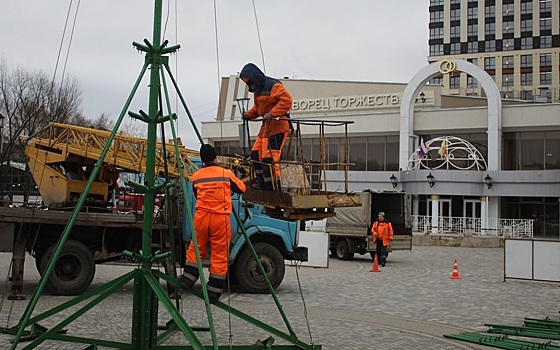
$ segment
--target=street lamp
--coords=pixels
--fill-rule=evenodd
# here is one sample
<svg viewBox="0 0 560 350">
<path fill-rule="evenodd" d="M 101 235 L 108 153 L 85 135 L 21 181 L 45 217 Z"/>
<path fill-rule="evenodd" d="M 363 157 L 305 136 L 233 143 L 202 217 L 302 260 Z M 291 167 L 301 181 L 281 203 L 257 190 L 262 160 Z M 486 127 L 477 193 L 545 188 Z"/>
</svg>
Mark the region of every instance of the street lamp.
<svg viewBox="0 0 560 350">
<path fill-rule="evenodd" d="M 490 189 L 491 188 L 493 184 L 492 183 L 492 178 L 488 173 L 484 179 L 488 189 Z"/>
<path fill-rule="evenodd" d="M 393 173 L 390 178 L 391 183 L 393 188 L 396 188 L 398 184 L 397 181 L 397 179 Z"/>
<path fill-rule="evenodd" d="M 242 117 L 244 113 L 245 114 L 248 109 L 250 99 L 248 98 L 238 98 L 240 99 L 236 99 L 236 100 L 238 107 L 239 110 L 241 114 Z"/>
<path fill-rule="evenodd" d="M 435 184 L 434 177 L 431 173 L 431 171 L 428 176 L 427 174 L 427 180 L 429 184 L 429 185 L 431 189 L 434 185 Z"/>
</svg>

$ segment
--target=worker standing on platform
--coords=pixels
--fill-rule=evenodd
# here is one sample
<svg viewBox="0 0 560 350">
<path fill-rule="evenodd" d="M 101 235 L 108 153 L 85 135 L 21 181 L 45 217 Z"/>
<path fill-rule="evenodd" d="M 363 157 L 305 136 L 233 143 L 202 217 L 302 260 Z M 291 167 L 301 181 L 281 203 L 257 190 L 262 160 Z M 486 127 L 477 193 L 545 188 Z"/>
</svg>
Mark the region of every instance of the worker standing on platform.
<svg viewBox="0 0 560 350">
<path fill-rule="evenodd" d="M 379 264 L 384 267 L 386 263 L 387 253 L 387 248 L 393 238 L 393 230 L 392 225 L 389 221 L 385 219 L 385 213 L 382 211 L 378 213 L 378 218 L 372 226 L 371 230 L 373 237 L 373 242 L 376 243 L 376 252 Z"/>
<path fill-rule="evenodd" d="M 216 163 L 217 153 L 213 146 L 204 143 L 200 149 L 200 158 L 205 165 L 193 174 L 193 193 L 197 200 L 195 206 L 194 225 L 201 261 L 205 260 L 207 243 L 210 242 L 211 254 L 210 276 L 207 284 L 208 296 L 211 303 L 218 301 L 223 291 L 226 276 L 228 269 L 228 261 L 231 232 L 230 219 L 232 208 L 231 191 L 240 194 L 246 191 L 245 184 L 234 175 L 232 171 L 221 167 Z M 192 288 L 199 277 L 199 272 L 194 248 L 194 244 L 190 244 L 186 254 L 186 261 L 183 274 L 180 278 L 181 286 L 186 289 Z"/>
<path fill-rule="evenodd" d="M 240 77 L 248 86 L 250 92 L 254 93 L 254 106 L 243 115 L 244 119 L 251 120 L 262 117 L 263 121 L 257 138 L 252 148 L 251 158 L 258 183 L 253 185 L 255 189 L 271 190 L 275 188 L 280 190 L 280 168 L 279 164 L 282 149 L 290 131 L 290 126 L 288 118 L 288 114 L 292 106 L 292 96 L 279 80 L 266 76 L 254 63 L 248 63 L 241 70 Z M 273 168 L 276 181 L 273 185 L 273 176 L 271 168 Z"/>
</svg>

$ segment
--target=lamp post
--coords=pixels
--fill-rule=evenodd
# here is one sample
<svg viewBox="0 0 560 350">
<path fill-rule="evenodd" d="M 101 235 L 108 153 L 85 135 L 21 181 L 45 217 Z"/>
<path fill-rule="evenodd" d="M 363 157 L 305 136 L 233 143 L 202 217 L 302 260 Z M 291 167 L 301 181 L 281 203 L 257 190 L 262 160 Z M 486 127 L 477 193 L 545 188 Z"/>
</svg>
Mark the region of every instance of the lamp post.
<svg viewBox="0 0 560 350">
<path fill-rule="evenodd" d="M 393 173 L 390 178 L 391 183 L 393 188 L 396 188 L 398 184 L 397 181 L 397 179 Z"/>
<path fill-rule="evenodd" d="M 488 189 L 490 189 L 491 188 L 493 184 L 492 183 L 492 178 L 488 173 L 485 178 L 484 179 L 484 180 L 486 184 Z"/>
<path fill-rule="evenodd" d="M 428 176 L 427 174 L 427 180 L 429 184 L 429 185 L 431 189 L 434 185 L 435 183 L 434 177 L 431 173 L 431 171 Z"/>
<path fill-rule="evenodd" d="M 242 148 L 244 157 L 247 156 L 246 151 L 249 146 L 250 148 L 250 143 L 251 143 L 250 139 L 249 126 L 247 120 L 243 119 L 243 123 L 239 125 L 240 148 Z M 237 104 L 242 118 L 248 109 L 250 99 L 246 97 L 247 98 L 240 98 L 236 99 Z"/>
</svg>

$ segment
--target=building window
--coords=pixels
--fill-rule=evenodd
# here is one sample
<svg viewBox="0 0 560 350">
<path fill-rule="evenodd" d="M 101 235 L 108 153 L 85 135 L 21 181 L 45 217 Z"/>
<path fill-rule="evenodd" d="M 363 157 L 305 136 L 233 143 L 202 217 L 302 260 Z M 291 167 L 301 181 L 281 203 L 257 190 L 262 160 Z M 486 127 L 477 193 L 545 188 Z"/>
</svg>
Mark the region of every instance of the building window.
<svg viewBox="0 0 560 350">
<path fill-rule="evenodd" d="M 533 65 L 532 60 L 532 55 L 528 54 L 530 55 L 521 55 L 520 58 L 521 67 L 524 68 L 532 68 Z"/>
<path fill-rule="evenodd" d="M 430 80 L 429 83 L 431 85 L 443 85 L 443 79 L 440 75 L 439 77 L 435 77 Z"/>
<path fill-rule="evenodd" d="M 469 58 L 466 60 L 476 66 L 478 66 L 478 58 Z"/>
<path fill-rule="evenodd" d="M 473 76 L 469 75 L 467 75 L 467 88 L 478 88 L 478 82 Z"/>
<path fill-rule="evenodd" d="M 514 32 L 514 22 L 512 21 L 505 21 L 504 23 L 503 21 L 502 28 L 503 34 L 513 34 Z"/>
<path fill-rule="evenodd" d="M 532 14 L 533 12 L 532 5 L 532 1 L 530 2 L 521 2 L 521 14 Z"/>
<path fill-rule="evenodd" d="M 532 32 L 533 28 L 533 26 L 532 19 L 527 19 L 525 20 L 521 20 L 521 32 Z"/>
<path fill-rule="evenodd" d="M 478 41 L 473 41 L 475 42 L 468 42 L 467 45 L 467 52 L 470 53 L 477 53 L 478 51 Z"/>
<path fill-rule="evenodd" d="M 512 68 L 514 67 L 513 62 L 513 56 L 503 56 L 502 59 L 502 68 L 505 69 Z"/>
<path fill-rule="evenodd" d="M 430 6 L 435 6 L 442 5 L 444 4 L 444 0 L 430 0 Z"/>
<path fill-rule="evenodd" d="M 513 51 L 514 49 L 514 39 L 512 38 L 510 39 L 503 39 L 503 51 Z"/>
<path fill-rule="evenodd" d="M 552 58 L 551 53 L 543 53 L 545 54 L 540 54 L 540 66 L 552 66 Z"/>
<path fill-rule="evenodd" d="M 532 37 L 524 37 L 526 38 L 521 38 L 520 45 L 522 50 L 523 49 L 532 49 L 533 47 L 533 42 Z"/>
<path fill-rule="evenodd" d="M 496 10 L 495 5 L 488 5 L 490 6 L 485 6 L 485 17 L 487 18 L 491 18 L 496 16 Z"/>
<path fill-rule="evenodd" d="M 494 40 L 488 40 L 486 41 L 485 42 L 485 52 L 492 52 L 496 51 L 496 41 Z"/>
<path fill-rule="evenodd" d="M 438 27 L 440 28 L 431 28 L 430 31 L 430 39 L 442 39 L 444 35 L 444 32 L 443 27 Z"/>
<path fill-rule="evenodd" d="M 467 8 L 467 18 L 470 19 L 477 19 L 478 17 L 478 7 Z"/>
<path fill-rule="evenodd" d="M 540 0 L 540 12 L 551 12 L 552 10 L 552 1 L 550 0 Z"/>
<path fill-rule="evenodd" d="M 552 81 L 552 72 L 541 72 L 540 75 L 540 84 L 543 85 L 551 85 Z"/>
<path fill-rule="evenodd" d="M 514 77 L 513 73 L 507 73 L 502 75 L 502 86 L 505 87 L 510 87 L 514 85 Z"/>
<path fill-rule="evenodd" d="M 540 48 L 551 48 L 552 46 L 552 36 L 541 36 L 540 39 Z"/>
<path fill-rule="evenodd" d="M 461 52 L 461 44 L 459 43 L 453 43 L 451 44 L 450 45 L 450 54 L 454 55 L 455 54 L 460 54 Z"/>
<path fill-rule="evenodd" d="M 485 35 L 495 35 L 496 31 L 495 30 L 495 23 L 493 22 L 491 23 L 485 23 Z"/>
<path fill-rule="evenodd" d="M 523 90 L 521 91 L 520 92 L 520 97 L 522 100 L 526 100 L 529 101 L 533 100 L 533 92 L 530 90 Z M 531 80 L 532 82 L 532 78 L 531 76 Z"/>
<path fill-rule="evenodd" d="M 467 34 L 469 37 L 478 36 L 478 24 L 469 24 L 467 27 Z"/>
<path fill-rule="evenodd" d="M 533 85 L 532 72 L 528 73 L 521 73 L 521 85 L 524 86 L 531 86 Z"/>
<path fill-rule="evenodd" d="M 460 38 L 461 34 L 461 27 L 459 26 L 451 26 L 450 29 L 450 37 L 453 38 Z"/>
<path fill-rule="evenodd" d="M 450 4 L 460 4 L 461 0 L 450 0 Z"/>
<path fill-rule="evenodd" d="M 430 21 L 431 23 L 438 22 L 443 22 L 444 17 L 443 12 L 444 11 L 435 11 L 430 13 Z"/>
<path fill-rule="evenodd" d="M 485 57 L 484 62 L 484 69 L 487 70 L 494 70 L 496 67 L 495 61 L 495 57 Z"/>
<path fill-rule="evenodd" d="M 452 21 L 456 21 L 461 19 L 461 16 L 460 9 L 452 9 L 450 12 L 450 20 Z"/>
<path fill-rule="evenodd" d="M 439 44 L 435 45 L 430 45 L 430 56 L 438 56 L 443 55 L 443 44 Z"/>
<path fill-rule="evenodd" d="M 452 89 L 459 89 L 460 87 L 460 76 L 451 76 L 449 82 L 449 88 Z"/>
<path fill-rule="evenodd" d="M 551 30 L 552 28 L 552 18 L 541 18 L 540 21 L 540 30 Z"/>
<path fill-rule="evenodd" d="M 514 13 L 514 4 L 512 3 L 510 4 L 503 4 L 502 7 L 502 15 L 505 16 L 513 15 Z"/>
</svg>

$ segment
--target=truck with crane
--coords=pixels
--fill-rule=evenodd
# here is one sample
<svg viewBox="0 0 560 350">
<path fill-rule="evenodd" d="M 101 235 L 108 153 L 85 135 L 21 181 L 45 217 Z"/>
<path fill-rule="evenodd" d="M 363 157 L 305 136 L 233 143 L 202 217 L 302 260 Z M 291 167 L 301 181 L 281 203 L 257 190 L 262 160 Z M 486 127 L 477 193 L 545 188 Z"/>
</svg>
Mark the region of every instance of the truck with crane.
<svg viewBox="0 0 560 350">
<path fill-rule="evenodd" d="M 0 207 L 0 250 L 13 252 L 11 271 L 12 288 L 9 299 L 22 299 L 25 252 L 34 256 L 38 271 L 42 274 L 71 215 L 71 209 L 82 192 L 94 166 L 107 142 L 110 132 L 101 130 L 52 122 L 47 128 L 28 139 L 25 151 L 29 168 L 40 193 L 45 208 L 15 207 Z M 78 216 L 45 287 L 53 294 L 76 295 L 85 291 L 92 282 L 97 264 L 123 259 L 123 250 L 134 252 L 140 249 L 144 225 L 138 215 L 117 214 L 118 210 L 106 210 L 110 192 L 117 191 L 119 174 L 123 172 L 143 173 L 145 169 L 145 155 L 146 139 L 118 134 L 112 143 L 96 179 L 88 193 L 86 204 Z M 266 215 L 262 206 L 245 201 L 241 196 L 235 196 L 234 205 L 274 288 L 281 284 L 285 271 L 284 260 L 307 260 L 307 248 L 298 246 L 299 226 L 297 222 L 272 218 Z M 190 242 L 190 234 L 181 205 L 185 200 L 196 201 L 192 195 L 185 199 L 171 194 L 156 211 L 151 234 L 153 250 L 175 251 L 175 260 L 183 261 L 186 243 Z M 236 220 L 232 220 L 232 238 L 230 258 L 230 271 L 243 289 L 253 293 L 268 293 L 267 284 L 260 274 L 243 235 L 239 233 Z M 183 161 L 187 180 L 200 164 L 198 153 L 181 146 L 177 155 L 172 144 L 158 142 L 156 154 L 156 174 L 178 179 L 181 167 L 176 163 Z M 174 263 L 167 262 L 166 273 Z"/>
</svg>

